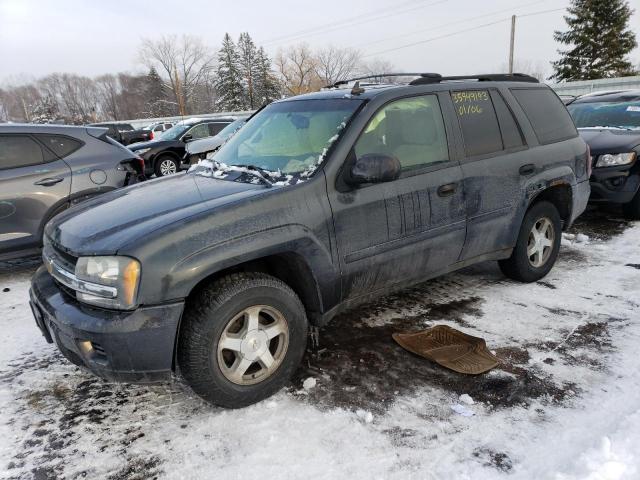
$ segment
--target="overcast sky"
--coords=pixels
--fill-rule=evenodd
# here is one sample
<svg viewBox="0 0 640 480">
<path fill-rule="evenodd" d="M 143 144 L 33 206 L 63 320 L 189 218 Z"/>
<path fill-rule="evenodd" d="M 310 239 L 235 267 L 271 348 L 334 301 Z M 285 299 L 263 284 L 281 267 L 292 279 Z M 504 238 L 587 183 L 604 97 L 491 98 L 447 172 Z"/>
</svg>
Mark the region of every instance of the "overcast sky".
<svg viewBox="0 0 640 480">
<path fill-rule="evenodd" d="M 0 0 L 0 82 L 16 82 L 54 72 L 70 72 L 91 76 L 122 71 L 143 72 L 137 53 L 141 39 L 158 37 L 163 34 L 187 34 L 200 36 L 213 48 L 218 49 L 225 31 L 235 38 L 245 30 L 273 56 L 280 47 L 305 41 L 312 46 L 332 45 L 358 48 L 366 59 L 377 57 L 393 62 L 397 70 L 459 74 L 493 72 L 505 66 L 508 55 L 510 15 L 518 15 L 516 34 L 516 60 L 528 62 L 550 71 L 549 61 L 557 57 L 552 31 L 566 27 L 562 17 L 569 0 L 399 0 L 395 2 L 381 0 L 263 1 L 254 0 L 232 1 L 190 0 L 186 2 L 163 0 Z M 630 23 L 640 41 L 640 14 L 636 12 Z M 637 48 L 632 55 L 633 64 L 640 64 L 640 52 Z M 640 12 L 640 0 L 631 0 L 630 5 Z"/>
</svg>

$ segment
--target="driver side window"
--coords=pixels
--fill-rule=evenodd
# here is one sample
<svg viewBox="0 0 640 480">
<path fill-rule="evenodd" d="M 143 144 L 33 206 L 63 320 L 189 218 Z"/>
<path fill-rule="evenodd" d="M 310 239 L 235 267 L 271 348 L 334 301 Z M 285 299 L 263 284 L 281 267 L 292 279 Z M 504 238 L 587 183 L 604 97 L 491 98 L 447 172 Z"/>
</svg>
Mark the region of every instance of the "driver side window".
<svg viewBox="0 0 640 480">
<path fill-rule="evenodd" d="M 396 157 L 399 161 L 403 171 L 419 169 L 425 166 L 437 163 L 449 161 L 447 142 L 443 118 L 437 97 L 434 94 L 398 100 L 390 103 L 377 112 L 372 118 L 356 143 L 354 149 L 357 159 L 366 154 L 382 154 Z"/>
</svg>

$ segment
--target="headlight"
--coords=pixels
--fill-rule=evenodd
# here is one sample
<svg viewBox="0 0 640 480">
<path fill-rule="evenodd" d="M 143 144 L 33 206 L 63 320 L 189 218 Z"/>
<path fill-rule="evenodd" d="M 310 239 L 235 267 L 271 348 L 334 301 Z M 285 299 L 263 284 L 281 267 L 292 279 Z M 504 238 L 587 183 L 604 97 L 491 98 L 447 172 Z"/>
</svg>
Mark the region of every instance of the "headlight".
<svg viewBox="0 0 640 480">
<path fill-rule="evenodd" d="M 149 146 L 148 148 L 144 148 L 136 150 L 133 152 L 139 155 L 143 155 L 152 149 Z"/>
<path fill-rule="evenodd" d="M 128 257 L 116 256 L 97 256 L 93 257 L 80 257 L 76 264 L 75 275 L 78 279 L 96 284 L 116 288 L 116 297 L 91 294 L 77 291 L 77 299 L 85 303 L 107 308 L 120 309 L 131 309 L 135 307 L 140 274 L 140 263 L 136 260 Z"/>
<path fill-rule="evenodd" d="M 606 154 L 599 156 L 595 167 L 604 167 L 626 165 L 631 164 L 635 160 L 636 154 L 632 152 L 632 153 Z"/>
</svg>

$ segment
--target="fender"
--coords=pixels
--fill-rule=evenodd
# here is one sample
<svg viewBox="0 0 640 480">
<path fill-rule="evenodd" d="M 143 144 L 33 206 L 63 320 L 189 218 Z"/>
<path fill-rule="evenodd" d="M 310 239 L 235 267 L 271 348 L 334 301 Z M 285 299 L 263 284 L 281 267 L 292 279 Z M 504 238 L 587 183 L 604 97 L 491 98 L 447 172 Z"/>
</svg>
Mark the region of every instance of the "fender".
<svg viewBox="0 0 640 480">
<path fill-rule="evenodd" d="M 161 282 L 155 284 L 153 289 L 146 288 L 141 293 L 141 302 L 148 303 L 185 298 L 202 281 L 220 271 L 252 261 L 275 255 L 292 253 L 296 254 L 304 260 L 311 272 L 316 288 L 320 313 L 331 308 L 340 301 L 340 273 L 332 261 L 331 253 L 306 226 L 298 224 L 287 224 L 213 244 L 193 253 L 179 261 L 167 272 L 158 276 Z M 142 284 L 147 284 L 143 272 Z"/>
</svg>

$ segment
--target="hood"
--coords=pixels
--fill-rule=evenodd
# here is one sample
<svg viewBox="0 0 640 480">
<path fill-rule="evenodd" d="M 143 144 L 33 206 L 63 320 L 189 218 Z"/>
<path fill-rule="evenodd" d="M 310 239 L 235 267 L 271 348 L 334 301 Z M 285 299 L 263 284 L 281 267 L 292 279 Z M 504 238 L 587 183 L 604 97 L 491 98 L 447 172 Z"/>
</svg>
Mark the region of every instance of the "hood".
<svg viewBox="0 0 640 480">
<path fill-rule="evenodd" d="M 179 141 L 173 140 L 167 140 L 155 139 L 157 140 L 152 140 L 144 142 L 137 142 L 128 146 L 131 151 L 136 151 L 143 148 L 158 148 L 156 147 L 164 148 L 173 144 L 178 144 L 183 145 L 183 143 Z"/>
<path fill-rule="evenodd" d="M 581 136 L 589 146 L 592 154 L 599 155 L 607 153 L 623 153 L 633 151 L 640 143 L 640 131 L 636 130 L 606 129 L 601 129 L 587 128 L 578 130 Z"/>
<path fill-rule="evenodd" d="M 187 153 L 192 154 L 196 154 L 208 152 L 212 151 L 219 147 L 225 140 L 221 137 L 217 135 L 215 136 L 192 141 L 186 144 L 186 149 Z"/>
<path fill-rule="evenodd" d="M 256 194 L 265 190 L 264 186 L 218 179 L 189 174 L 180 174 L 149 181 L 102 195 L 63 212 L 47 224 L 45 232 L 52 240 L 76 255 L 114 254 L 122 247 L 138 240 L 144 242 L 144 237 L 155 230 L 239 198 Z"/>
</svg>

